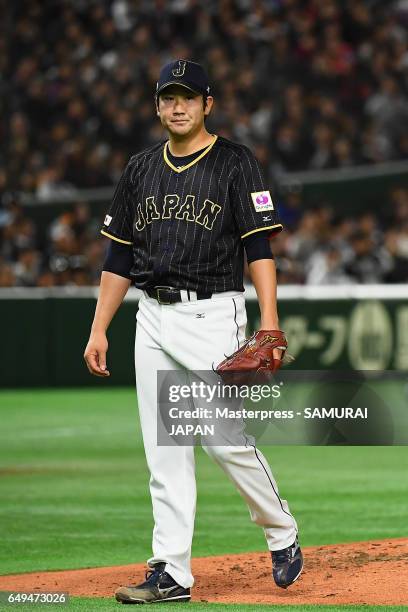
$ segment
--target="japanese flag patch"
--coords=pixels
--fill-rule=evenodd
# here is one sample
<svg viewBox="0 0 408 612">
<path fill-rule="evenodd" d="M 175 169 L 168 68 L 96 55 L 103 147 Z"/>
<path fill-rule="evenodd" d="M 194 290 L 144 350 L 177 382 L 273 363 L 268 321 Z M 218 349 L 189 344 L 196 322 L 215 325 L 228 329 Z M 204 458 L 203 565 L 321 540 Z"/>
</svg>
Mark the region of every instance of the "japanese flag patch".
<svg viewBox="0 0 408 612">
<path fill-rule="evenodd" d="M 259 192 L 255 192 L 251 193 L 252 201 L 257 212 L 262 212 L 270 210 L 274 210 L 274 206 L 269 191 L 263 191 Z"/>
<path fill-rule="evenodd" d="M 105 216 L 104 225 L 109 226 L 112 220 L 112 217 L 109 215 L 107 215 Z"/>
</svg>

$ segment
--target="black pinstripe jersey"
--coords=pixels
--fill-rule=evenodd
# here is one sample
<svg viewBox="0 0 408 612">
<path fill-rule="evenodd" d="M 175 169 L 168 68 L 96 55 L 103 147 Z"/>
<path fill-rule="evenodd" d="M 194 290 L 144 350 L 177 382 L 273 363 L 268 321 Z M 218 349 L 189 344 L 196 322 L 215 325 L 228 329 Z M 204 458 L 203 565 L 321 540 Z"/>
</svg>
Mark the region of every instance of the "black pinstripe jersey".
<svg viewBox="0 0 408 612">
<path fill-rule="evenodd" d="M 231 290 L 243 291 L 243 238 L 259 231 L 268 230 L 272 234 L 281 231 L 282 227 L 257 161 L 249 149 L 224 138 L 214 136 L 213 142 L 185 166 L 177 167 L 172 163 L 167 152 L 168 143 L 160 143 L 130 158 L 118 184 L 108 213 L 105 218 L 102 234 L 120 242 L 133 246 L 134 265 L 130 274 L 139 288 L 161 285 L 206 292 L 219 292 Z"/>
</svg>

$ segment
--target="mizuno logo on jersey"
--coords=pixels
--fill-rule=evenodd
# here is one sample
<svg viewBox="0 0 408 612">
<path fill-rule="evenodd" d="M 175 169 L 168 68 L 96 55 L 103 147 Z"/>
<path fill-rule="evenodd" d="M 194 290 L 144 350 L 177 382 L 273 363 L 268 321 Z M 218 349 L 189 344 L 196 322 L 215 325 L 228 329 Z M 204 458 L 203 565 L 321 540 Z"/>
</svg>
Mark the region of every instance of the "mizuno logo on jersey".
<svg viewBox="0 0 408 612">
<path fill-rule="evenodd" d="M 274 206 L 269 191 L 263 191 L 259 192 L 255 192 L 251 193 L 252 201 L 257 212 L 262 212 L 270 210 L 274 210 Z"/>
<path fill-rule="evenodd" d="M 187 195 L 182 202 L 179 195 L 175 194 L 170 194 L 165 196 L 161 203 L 157 202 L 155 196 L 150 196 L 146 198 L 144 204 L 137 204 L 137 217 L 135 223 L 135 230 L 142 231 L 148 223 L 149 224 L 156 220 L 171 219 L 183 220 L 196 223 L 204 227 L 208 230 L 212 230 L 215 220 L 221 209 L 221 206 L 207 199 L 200 203 L 195 202 L 195 195 Z"/>
</svg>

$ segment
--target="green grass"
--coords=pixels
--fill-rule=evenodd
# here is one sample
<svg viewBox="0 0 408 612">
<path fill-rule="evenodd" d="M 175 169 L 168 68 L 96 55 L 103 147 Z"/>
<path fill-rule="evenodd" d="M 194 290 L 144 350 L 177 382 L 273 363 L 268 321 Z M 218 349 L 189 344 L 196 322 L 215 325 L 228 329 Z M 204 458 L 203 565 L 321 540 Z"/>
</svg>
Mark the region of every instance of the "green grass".
<svg viewBox="0 0 408 612">
<path fill-rule="evenodd" d="M 143 561 L 150 555 L 152 522 L 146 464 L 142 446 L 134 389 L 85 390 L 3 391 L 0 395 L 0 574 L 40 570 L 116 565 Z M 406 447 L 285 447 L 263 447 L 279 484 L 282 497 L 287 498 L 299 524 L 303 546 L 407 535 L 406 510 L 408 455 Z M 265 549 L 262 530 L 250 522 L 248 511 L 238 494 L 220 470 L 201 450 L 197 448 L 198 503 L 193 555 L 202 556 Z M 112 605 L 102 600 L 98 605 Z"/>
<path fill-rule="evenodd" d="M 192 602 L 188 604 L 156 604 L 149 605 L 148 610 L 169 610 L 172 612 L 186 612 L 198 610 L 208 610 L 210 607 L 212 611 L 243 612 L 254 610 L 258 612 L 264 611 L 279 610 L 283 612 L 313 612 L 316 610 L 327 612 L 373 612 L 377 611 L 382 612 L 391 612 L 406 611 L 408 607 L 402 606 L 388 606 L 352 605 L 336 606 L 326 605 L 322 606 L 314 605 L 289 605 L 285 606 L 279 605 L 247 604 L 222 604 Z M 75 597 L 70 599 L 69 604 L 63 606 L 59 605 L 24 605 L 17 606 L 17 609 L 24 610 L 50 610 L 54 611 L 59 610 L 82 610 L 103 611 L 116 611 L 124 609 L 120 604 L 111 599 L 99 598 L 79 598 Z M 6 607 L 3 609 L 16 609 L 16 604 L 11 607 Z"/>
<path fill-rule="evenodd" d="M 313 605 L 291 606 L 255 604 L 222 604 L 191 602 L 187 604 L 171 604 L 171 606 L 166 608 L 172 612 L 173 610 L 187 612 L 190 610 L 208 610 L 209 608 L 215 612 L 246 612 L 246 610 L 255 610 L 259 612 L 262 610 L 280 610 L 283 612 L 314 612 L 314 610 L 323 610 L 323 612 L 358 612 L 363 609 L 366 612 L 374 612 L 376 609 L 382 612 L 389 611 L 397 612 L 400 610 L 407 610 L 407 606 L 323 606 Z M 69 609 L 87 610 L 118 610 L 118 604 L 113 601 L 105 600 L 94 600 L 86 598 L 72 598 Z M 148 610 L 163 610 L 163 604 L 150 604 Z"/>
</svg>

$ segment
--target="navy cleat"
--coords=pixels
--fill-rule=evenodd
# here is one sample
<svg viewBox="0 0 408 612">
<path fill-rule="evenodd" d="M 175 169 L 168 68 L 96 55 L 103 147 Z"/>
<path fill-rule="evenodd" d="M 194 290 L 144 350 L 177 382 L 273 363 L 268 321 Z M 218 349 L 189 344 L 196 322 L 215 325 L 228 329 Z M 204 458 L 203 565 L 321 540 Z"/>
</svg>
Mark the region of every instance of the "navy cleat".
<svg viewBox="0 0 408 612">
<path fill-rule="evenodd" d="M 291 546 L 284 549 L 276 551 L 271 551 L 273 572 L 272 573 L 276 585 L 282 588 L 286 588 L 295 582 L 299 577 L 303 568 L 303 556 L 299 544 L 297 536 L 294 542 Z"/>
<path fill-rule="evenodd" d="M 146 581 L 139 585 L 120 587 L 115 593 L 116 600 L 124 604 L 151 604 L 159 602 L 189 602 L 191 597 L 189 588 L 185 588 L 179 585 L 165 570 L 165 563 L 158 563 L 153 569 L 146 572 Z"/>
</svg>

